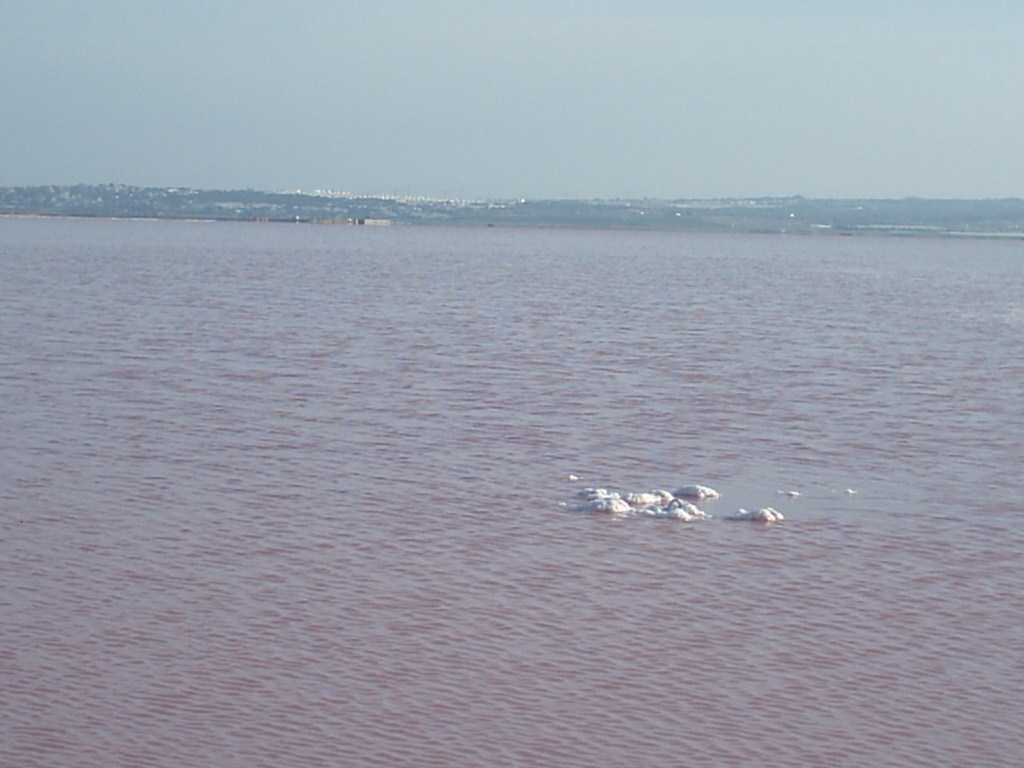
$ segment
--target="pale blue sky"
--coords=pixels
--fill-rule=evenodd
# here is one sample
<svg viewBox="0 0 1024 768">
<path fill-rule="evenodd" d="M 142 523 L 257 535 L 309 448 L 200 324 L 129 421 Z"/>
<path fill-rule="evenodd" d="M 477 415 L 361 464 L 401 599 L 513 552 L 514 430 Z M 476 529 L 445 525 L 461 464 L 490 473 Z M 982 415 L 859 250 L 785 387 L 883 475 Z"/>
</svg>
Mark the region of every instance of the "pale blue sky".
<svg viewBox="0 0 1024 768">
<path fill-rule="evenodd" d="M 218 188 L 328 188 L 358 192 L 478 197 L 705 197 L 803 194 L 812 197 L 1024 197 L 1024 2 L 1002 1 L 678 0 L 373 0 L 0 0 L 0 186 L 109 182 Z"/>
</svg>

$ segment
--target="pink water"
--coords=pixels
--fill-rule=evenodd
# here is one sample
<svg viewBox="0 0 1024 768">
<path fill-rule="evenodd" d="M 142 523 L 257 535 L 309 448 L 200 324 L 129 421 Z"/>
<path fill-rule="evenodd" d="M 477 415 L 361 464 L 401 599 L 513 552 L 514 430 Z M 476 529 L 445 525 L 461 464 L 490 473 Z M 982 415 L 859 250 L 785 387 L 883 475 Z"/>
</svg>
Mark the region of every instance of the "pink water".
<svg viewBox="0 0 1024 768">
<path fill-rule="evenodd" d="M 1024 764 L 1024 251 L 1020 242 L 764 237 L 528 230 L 368 229 L 289 225 L 0 219 L 0 765 L 22 768 L 138 766 L 1016 766 Z M 583 485 L 636 490 L 707 484 L 722 492 L 705 521 L 622 519 L 571 511 Z M 785 522 L 768 525 L 727 521 L 738 508 L 766 505 L 785 512 Z"/>
</svg>

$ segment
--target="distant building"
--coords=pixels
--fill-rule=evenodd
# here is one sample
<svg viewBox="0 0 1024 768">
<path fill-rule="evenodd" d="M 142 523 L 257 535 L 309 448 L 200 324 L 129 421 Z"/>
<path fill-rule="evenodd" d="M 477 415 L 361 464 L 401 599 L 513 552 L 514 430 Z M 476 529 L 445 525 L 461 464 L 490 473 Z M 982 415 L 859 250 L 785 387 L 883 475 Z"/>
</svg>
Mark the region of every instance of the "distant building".
<svg viewBox="0 0 1024 768">
<path fill-rule="evenodd" d="M 329 218 L 323 218 L 313 219 L 314 223 L 322 224 L 345 225 L 368 226 L 389 226 L 393 223 L 390 219 L 378 218 L 356 217 L 333 217 Z"/>
</svg>

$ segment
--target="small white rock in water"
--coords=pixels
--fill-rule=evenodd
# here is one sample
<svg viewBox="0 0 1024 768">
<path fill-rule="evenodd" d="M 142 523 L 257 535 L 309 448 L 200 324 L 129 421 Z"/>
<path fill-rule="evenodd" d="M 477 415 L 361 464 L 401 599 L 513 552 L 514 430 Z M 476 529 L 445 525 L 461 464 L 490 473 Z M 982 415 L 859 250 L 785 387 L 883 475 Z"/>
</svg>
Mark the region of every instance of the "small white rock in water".
<svg viewBox="0 0 1024 768">
<path fill-rule="evenodd" d="M 695 499 L 699 501 L 719 499 L 720 494 L 713 489 L 699 485 L 687 485 L 673 491 L 673 496 L 682 499 Z"/>
<path fill-rule="evenodd" d="M 846 494 L 851 495 L 855 495 L 858 491 L 848 488 L 847 488 L 845 492 Z"/>
<path fill-rule="evenodd" d="M 799 491 L 793 490 L 786 491 L 778 490 L 777 493 L 779 495 L 785 495 L 793 499 L 797 498 L 801 495 Z"/>
<path fill-rule="evenodd" d="M 763 522 L 773 522 L 785 520 L 783 514 L 770 507 L 767 507 L 756 510 L 752 510 L 740 509 L 731 519 L 737 520 Z"/>
<path fill-rule="evenodd" d="M 571 482 L 575 482 L 580 480 L 581 479 L 579 476 L 570 473 L 568 476 L 569 481 Z"/>
</svg>

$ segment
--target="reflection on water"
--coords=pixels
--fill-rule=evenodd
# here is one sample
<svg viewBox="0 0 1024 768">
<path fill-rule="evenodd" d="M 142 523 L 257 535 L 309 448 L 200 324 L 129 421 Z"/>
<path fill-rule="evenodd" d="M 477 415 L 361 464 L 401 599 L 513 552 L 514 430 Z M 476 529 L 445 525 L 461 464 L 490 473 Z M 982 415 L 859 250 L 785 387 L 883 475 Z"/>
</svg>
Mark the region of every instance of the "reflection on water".
<svg viewBox="0 0 1024 768">
<path fill-rule="evenodd" d="M 609 232 L 345 228 L 263 225 L 4 219 L 0 221 L 0 435 L 0 566 L 5 584 L 0 632 L 0 762 L 6 765 L 430 766 L 597 765 L 1019 765 L 1024 753 L 1021 494 L 1024 265 L 1016 242 L 706 236 Z M 723 496 L 703 503 L 713 518 L 692 522 L 577 513 L 563 505 L 584 485 L 643 490 L 706 482 Z M 730 514 L 769 505 L 785 513 L 783 523 L 732 524 Z"/>
</svg>

